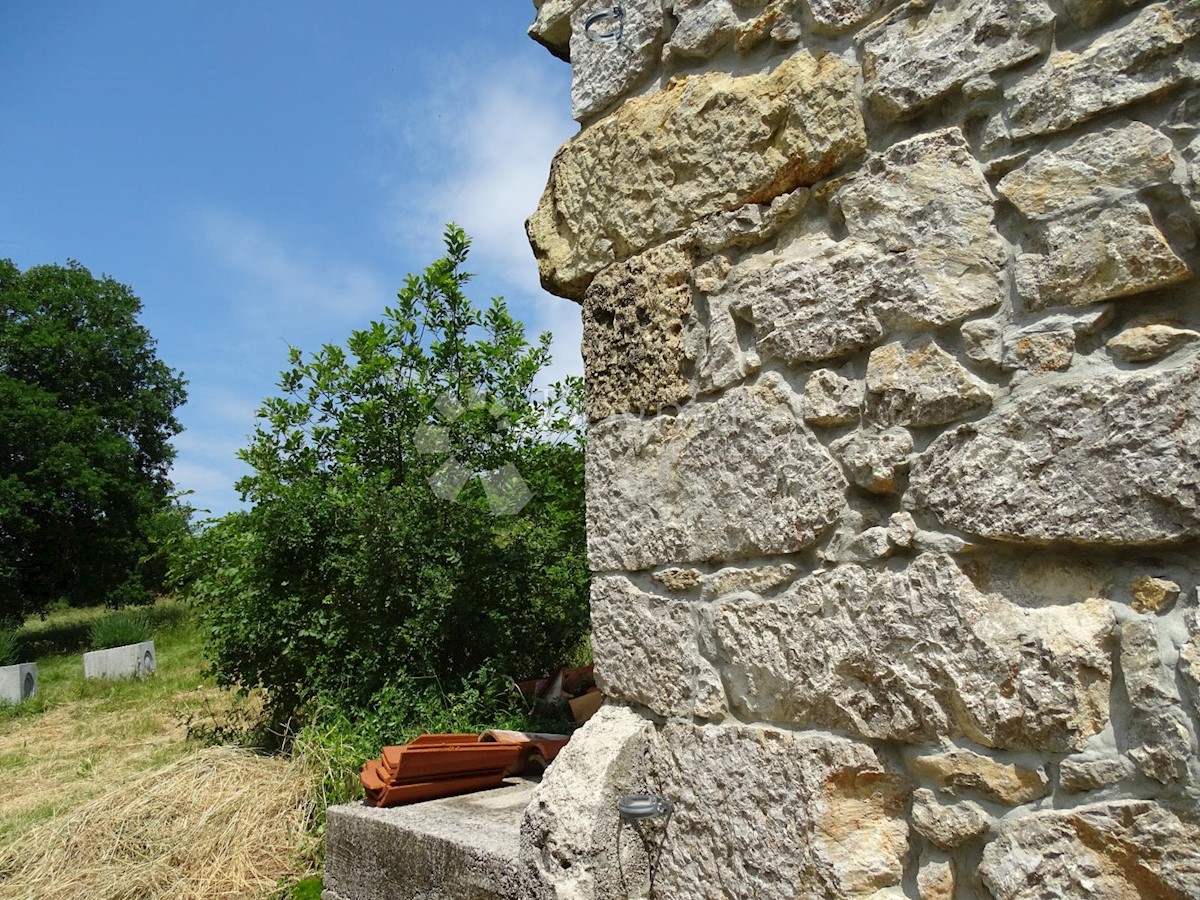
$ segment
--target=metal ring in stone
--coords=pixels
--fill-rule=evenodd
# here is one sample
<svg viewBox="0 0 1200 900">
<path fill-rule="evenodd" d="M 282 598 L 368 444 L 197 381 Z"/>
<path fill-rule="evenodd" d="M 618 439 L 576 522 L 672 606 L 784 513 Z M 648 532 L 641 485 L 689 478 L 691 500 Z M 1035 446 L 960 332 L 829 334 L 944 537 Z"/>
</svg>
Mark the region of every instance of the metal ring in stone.
<svg viewBox="0 0 1200 900">
<path fill-rule="evenodd" d="M 585 35 L 591 42 L 609 42 L 614 43 L 619 42 L 623 35 L 624 19 L 624 9 L 619 5 L 606 10 L 602 10 L 592 14 L 585 20 Z M 611 31 L 597 33 L 594 29 L 597 25 L 611 19 L 616 23 Z"/>
</svg>

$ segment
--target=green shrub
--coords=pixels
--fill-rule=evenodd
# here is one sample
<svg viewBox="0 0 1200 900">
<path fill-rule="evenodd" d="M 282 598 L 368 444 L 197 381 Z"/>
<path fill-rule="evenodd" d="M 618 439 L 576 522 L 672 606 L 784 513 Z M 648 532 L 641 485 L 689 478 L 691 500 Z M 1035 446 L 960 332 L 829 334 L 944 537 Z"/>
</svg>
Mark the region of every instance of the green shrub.
<svg viewBox="0 0 1200 900">
<path fill-rule="evenodd" d="M 18 655 L 20 644 L 16 630 L 0 629 L 0 666 L 6 666 L 15 664 L 18 660 Z"/>
<path fill-rule="evenodd" d="M 585 556 L 582 437 L 578 425 L 583 385 L 571 379 L 540 397 L 535 383 L 550 359 L 548 333 L 532 346 L 501 300 L 477 310 L 465 296 L 467 238 L 453 226 L 446 234 L 447 256 L 408 280 L 382 321 L 352 334 L 345 347 L 328 345 L 308 358 L 295 348 L 279 383 L 283 395 L 265 400 L 251 445 L 239 455 L 253 470 L 238 486 L 251 508 L 209 524 L 190 544 L 191 559 L 181 580 L 210 630 L 208 654 L 219 681 L 246 689 L 265 688 L 271 715 L 282 725 L 313 709 L 334 710 L 376 746 L 414 731 L 516 722 L 524 712 L 512 703 L 507 679 L 539 675 L 569 659 L 588 631 L 588 569 Z M 461 485 L 447 475 L 450 464 L 472 474 L 516 467 L 529 491 L 528 504 L 504 507 L 474 476 Z M 462 489 L 453 498 L 441 489 L 451 482 Z"/>
<path fill-rule="evenodd" d="M 129 611 L 119 611 L 110 614 L 96 621 L 90 629 L 90 643 L 93 650 L 99 650 L 134 644 L 149 640 L 152 632 L 148 617 L 144 613 Z"/>
</svg>

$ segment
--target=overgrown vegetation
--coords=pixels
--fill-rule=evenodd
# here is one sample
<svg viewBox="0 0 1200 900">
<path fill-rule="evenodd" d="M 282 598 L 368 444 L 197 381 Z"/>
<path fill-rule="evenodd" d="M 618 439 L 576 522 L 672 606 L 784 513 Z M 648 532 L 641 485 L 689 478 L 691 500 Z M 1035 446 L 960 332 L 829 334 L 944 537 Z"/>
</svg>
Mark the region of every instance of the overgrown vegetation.
<svg viewBox="0 0 1200 900">
<path fill-rule="evenodd" d="M 127 610 L 113 613 L 95 622 L 90 628 L 90 645 L 93 650 L 108 649 L 148 641 L 151 636 L 151 625 L 148 617 L 141 613 Z"/>
<path fill-rule="evenodd" d="M 8 666 L 16 663 L 18 659 L 19 643 L 16 631 L 12 629 L 0 628 L 0 666 Z"/>
<path fill-rule="evenodd" d="M 209 659 L 221 684 L 265 691 L 269 717 L 289 737 L 323 747 L 331 759 L 327 787 L 336 794 L 339 782 L 382 744 L 401 741 L 421 730 L 448 731 L 529 724 L 528 714 L 508 679 L 542 673 L 572 657 L 588 626 L 581 434 L 578 427 L 582 384 L 572 379 L 539 396 L 535 383 L 550 360 L 548 334 L 532 345 L 501 299 L 479 310 L 466 297 L 468 238 L 452 225 L 445 234 L 446 254 L 419 276 L 410 276 L 382 320 L 352 334 L 344 347 L 329 344 L 310 356 L 294 348 L 277 396 L 264 401 L 254 438 L 241 455 L 253 470 L 238 486 L 251 508 L 211 524 L 195 542 L 186 572 L 190 596 L 210 630 Z"/>
</svg>

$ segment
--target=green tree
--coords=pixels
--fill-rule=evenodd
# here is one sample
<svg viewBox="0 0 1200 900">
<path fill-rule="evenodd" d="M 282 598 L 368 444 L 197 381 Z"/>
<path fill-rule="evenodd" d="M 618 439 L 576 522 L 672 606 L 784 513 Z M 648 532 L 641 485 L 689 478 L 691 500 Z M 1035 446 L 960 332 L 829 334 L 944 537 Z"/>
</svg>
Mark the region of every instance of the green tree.
<svg viewBox="0 0 1200 900">
<path fill-rule="evenodd" d="M 254 470 L 238 486 L 252 507 L 212 525 L 198 542 L 193 592 L 211 627 L 210 657 L 221 680 L 247 688 L 266 687 L 276 714 L 285 718 L 317 698 L 352 716 L 387 710 L 393 724 L 440 694 L 471 692 L 477 709 L 501 675 L 526 676 L 560 663 L 577 647 L 588 627 L 588 572 L 585 560 L 582 448 L 577 416 L 582 384 L 575 378 L 540 396 L 534 382 L 550 359 L 548 333 L 532 346 L 500 298 L 478 310 L 465 295 L 468 238 L 452 225 L 445 236 L 447 254 L 419 276 L 410 276 L 382 320 L 352 334 L 345 347 L 328 344 L 309 357 L 296 348 L 280 381 L 281 395 L 265 400 L 254 437 L 241 456 Z"/>
<path fill-rule="evenodd" d="M 171 505 L 168 473 L 174 452 L 168 440 L 181 430 L 174 411 L 185 400 L 184 379 L 157 358 L 151 334 L 136 321 L 142 304 L 129 288 L 107 277 L 96 278 L 80 264 L 36 266 L 23 272 L 9 259 L 0 264 L 0 617 L 15 618 L 63 599 L 73 604 L 142 602 L 158 586 L 150 533 L 163 530 L 154 524 Z"/>
</svg>

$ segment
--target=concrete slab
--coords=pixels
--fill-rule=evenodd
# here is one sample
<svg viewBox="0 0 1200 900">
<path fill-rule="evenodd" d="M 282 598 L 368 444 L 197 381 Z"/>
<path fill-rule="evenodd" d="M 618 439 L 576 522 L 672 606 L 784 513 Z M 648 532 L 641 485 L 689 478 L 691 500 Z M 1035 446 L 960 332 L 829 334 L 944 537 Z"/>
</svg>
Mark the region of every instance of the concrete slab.
<svg viewBox="0 0 1200 900">
<path fill-rule="evenodd" d="M 510 778 L 502 788 L 388 809 L 375 809 L 360 803 L 330 807 L 327 813 L 326 846 L 323 900 L 520 900 L 530 896 L 518 860 L 521 821 L 537 780 Z"/>
<path fill-rule="evenodd" d="M 0 667 L 0 702 L 17 704 L 36 695 L 37 689 L 37 663 L 27 663 Z"/>
<path fill-rule="evenodd" d="M 83 657 L 84 676 L 88 679 L 104 678 L 113 679 L 133 677 L 145 677 L 156 672 L 156 658 L 154 641 L 148 641 L 114 648 L 87 652 Z"/>
</svg>

